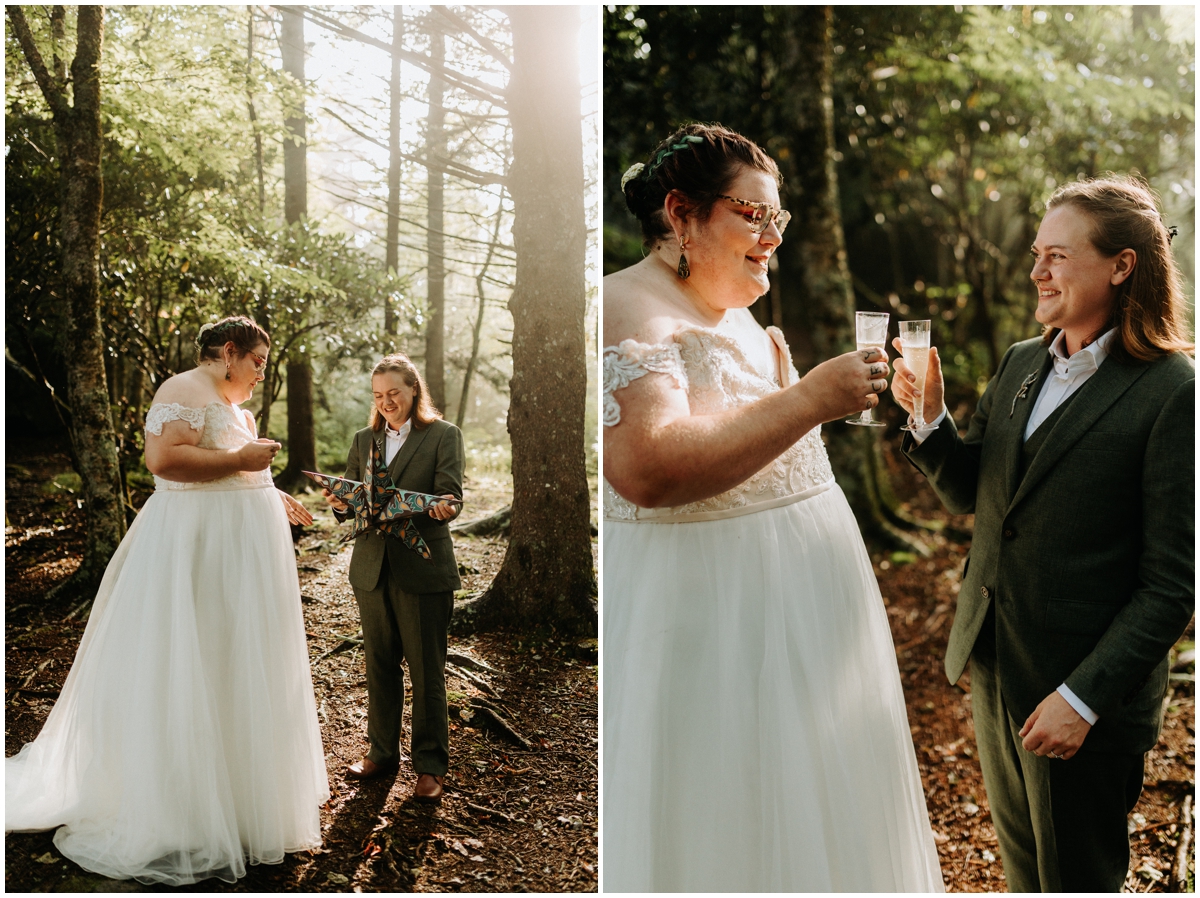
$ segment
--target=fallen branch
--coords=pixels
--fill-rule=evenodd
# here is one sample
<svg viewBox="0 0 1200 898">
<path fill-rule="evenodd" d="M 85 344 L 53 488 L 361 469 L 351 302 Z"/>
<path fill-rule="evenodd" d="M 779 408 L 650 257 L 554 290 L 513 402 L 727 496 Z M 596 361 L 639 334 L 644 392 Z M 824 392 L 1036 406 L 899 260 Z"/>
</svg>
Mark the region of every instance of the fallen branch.
<svg viewBox="0 0 1200 898">
<path fill-rule="evenodd" d="M 479 813 L 500 817 L 505 821 L 510 823 L 515 822 L 515 818 L 507 814 L 496 809 L 466 801 L 466 807 Z"/>
<path fill-rule="evenodd" d="M 363 634 L 360 628 L 353 637 L 340 636 L 339 634 L 333 634 L 341 639 L 339 643 L 313 660 L 314 665 L 331 655 L 348 649 L 363 644 Z"/>
<path fill-rule="evenodd" d="M 1192 795 L 1188 794 L 1184 798 L 1181 813 L 1181 822 L 1179 839 L 1173 872 L 1173 890 L 1177 892 L 1188 892 L 1188 867 L 1189 851 L 1192 839 Z"/>
<path fill-rule="evenodd" d="M 26 675 L 20 684 L 12 693 L 10 701 L 15 699 L 19 693 L 24 693 L 28 695 L 57 697 L 58 693 L 57 689 L 50 694 L 43 690 L 32 690 L 27 688 L 37 675 L 54 664 L 55 660 L 53 657 L 44 661 Z"/>
</svg>

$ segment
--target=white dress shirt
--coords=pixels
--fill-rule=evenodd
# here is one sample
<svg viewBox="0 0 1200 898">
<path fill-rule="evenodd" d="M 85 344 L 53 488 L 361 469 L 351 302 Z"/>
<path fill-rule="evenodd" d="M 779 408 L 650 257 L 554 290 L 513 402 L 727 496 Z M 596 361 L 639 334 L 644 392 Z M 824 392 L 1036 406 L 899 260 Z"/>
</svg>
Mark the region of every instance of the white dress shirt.
<svg viewBox="0 0 1200 898">
<path fill-rule="evenodd" d="M 1065 334 L 1061 330 L 1048 348 L 1053 361 L 1052 373 L 1039 392 L 1023 436 L 1024 441 L 1095 373 L 1108 356 L 1108 347 L 1115 335 L 1115 329 L 1110 329 L 1093 342 L 1070 356 L 1066 355 Z M 1097 722 L 1098 716 L 1063 683 L 1056 691 L 1092 726 Z M 920 430 L 911 433 L 918 446 L 940 425 L 948 413 L 946 409 L 933 421 Z"/>
<path fill-rule="evenodd" d="M 389 465 L 408 437 L 411 431 L 411 419 L 407 419 L 398 430 L 394 430 L 389 424 L 385 424 L 385 464 Z"/>
</svg>

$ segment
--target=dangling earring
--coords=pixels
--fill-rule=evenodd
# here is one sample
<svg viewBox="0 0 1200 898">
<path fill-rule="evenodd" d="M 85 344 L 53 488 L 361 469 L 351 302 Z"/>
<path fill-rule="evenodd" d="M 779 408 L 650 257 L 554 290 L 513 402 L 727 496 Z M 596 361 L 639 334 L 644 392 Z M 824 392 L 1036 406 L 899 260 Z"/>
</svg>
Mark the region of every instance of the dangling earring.
<svg viewBox="0 0 1200 898">
<path fill-rule="evenodd" d="M 677 268 L 677 276 L 681 279 L 685 280 L 690 277 L 690 267 L 687 259 L 684 253 L 687 241 L 685 237 L 680 236 L 679 240 L 680 246 L 680 257 Z"/>
<path fill-rule="evenodd" d="M 226 368 L 227 368 L 225 376 L 225 381 L 231 381 L 230 366 L 231 368 L 230 364 L 227 360 Z"/>
</svg>

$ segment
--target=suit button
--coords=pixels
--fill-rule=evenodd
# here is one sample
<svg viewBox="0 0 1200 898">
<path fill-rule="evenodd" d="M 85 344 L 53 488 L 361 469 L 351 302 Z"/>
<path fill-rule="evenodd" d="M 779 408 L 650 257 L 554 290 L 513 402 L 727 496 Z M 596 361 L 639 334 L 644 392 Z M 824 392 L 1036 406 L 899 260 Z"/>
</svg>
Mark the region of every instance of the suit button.
<svg viewBox="0 0 1200 898">
<path fill-rule="evenodd" d="M 1010 528 L 1006 528 L 1003 532 L 1003 537 L 1007 539 L 1012 539 L 1016 536 L 1014 530 Z"/>
<path fill-rule="evenodd" d="M 980 589 L 981 595 L 984 599 L 988 599 L 990 594 L 988 589 L 985 585 Z"/>
</svg>

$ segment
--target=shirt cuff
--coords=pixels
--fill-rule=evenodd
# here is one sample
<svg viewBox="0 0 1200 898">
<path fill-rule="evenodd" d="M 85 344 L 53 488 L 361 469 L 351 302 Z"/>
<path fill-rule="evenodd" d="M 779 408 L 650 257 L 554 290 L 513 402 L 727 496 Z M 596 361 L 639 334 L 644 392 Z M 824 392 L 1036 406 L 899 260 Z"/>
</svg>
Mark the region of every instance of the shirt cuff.
<svg viewBox="0 0 1200 898">
<path fill-rule="evenodd" d="M 1068 686 L 1064 683 L 1058 687 L 1057 691 L 1078 714 L 1090 725 L 1095 725 L 1099 718 L 1082 700 L 1078 698 Z"/>
<path fill-rule="evenodd" d="M 919 445 L 930 435 L 937 430 L 941 423 L 946 417 L 948 410 L 944 408 L 942 412 L 933 422 L 928 422 L 923 428 L 916 430 L 910 432 L 916 444 Z"/>
</svg>

